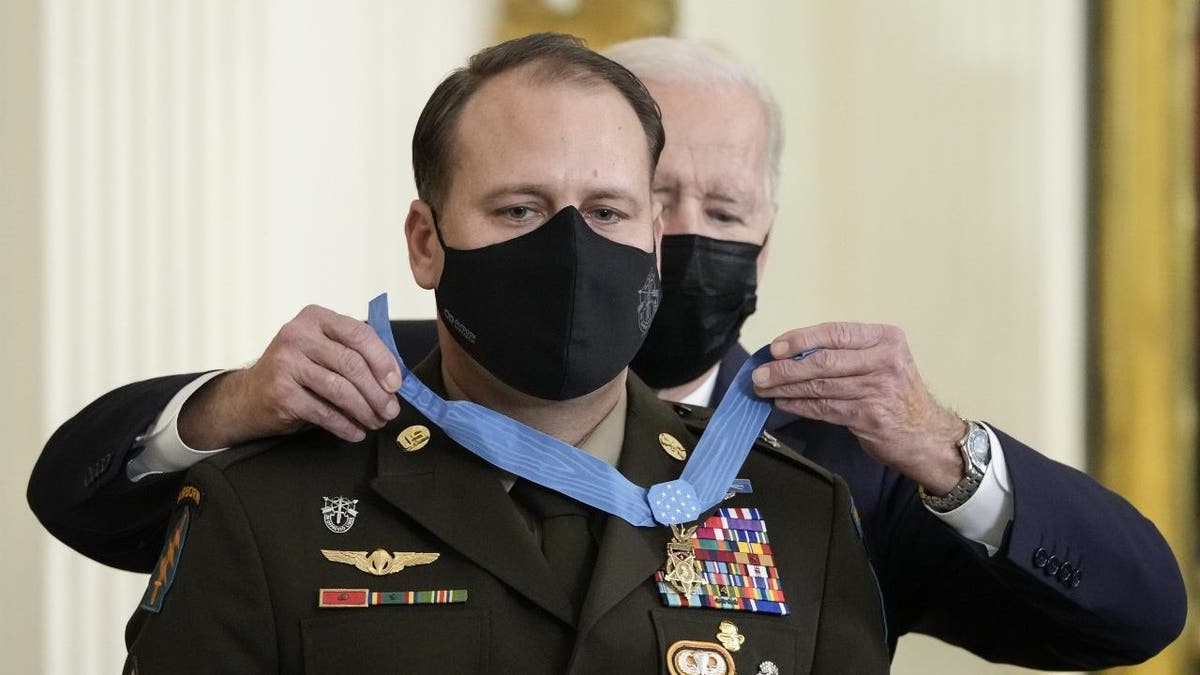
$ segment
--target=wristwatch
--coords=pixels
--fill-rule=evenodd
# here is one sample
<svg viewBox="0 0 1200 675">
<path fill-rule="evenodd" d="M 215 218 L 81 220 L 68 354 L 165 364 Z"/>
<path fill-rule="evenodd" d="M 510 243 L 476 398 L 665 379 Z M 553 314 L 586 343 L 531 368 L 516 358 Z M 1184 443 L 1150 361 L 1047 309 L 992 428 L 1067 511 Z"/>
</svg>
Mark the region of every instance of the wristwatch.
<svg viewBox="0 0 1200 675">
<path fill-rule="evenodd" d="M 923 503 L 936 512 L 943 513 L 951 511 L 965 503 L 976 491 L 980 485 L 991 459 L 991 450 L 990 437 L 986 429 L 976 421 L 964 420 L 968 426 L 967 432 L 956 444 L 963 457 L 965 474 L 958 484 L 945 495 L 937 496 L 928 494 L 923 487 L 919 487 L 919 494 Z"/>
</svg>

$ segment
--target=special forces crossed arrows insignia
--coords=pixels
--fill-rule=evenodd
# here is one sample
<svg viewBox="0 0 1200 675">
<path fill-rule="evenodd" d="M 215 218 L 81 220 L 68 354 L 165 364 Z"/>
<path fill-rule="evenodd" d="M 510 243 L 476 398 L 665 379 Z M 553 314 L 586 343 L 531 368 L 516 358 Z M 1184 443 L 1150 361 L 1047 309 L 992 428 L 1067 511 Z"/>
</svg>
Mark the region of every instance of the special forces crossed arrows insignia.
<svg viewBox="0 0 1200 675">
<path fill-rule="evenodd" d="M 409 566 L 429 564 L 437 560 L 441 554 L 435 553 L 409 552 L 391 552 L 381 549 L 377 549 L 371 552 L 361 551 L 327 550 L 322 548 L 322 553 L 328 561 L 349 564 L 364 572 L 377 576 L 383 576 L 399 572 Z"/>
</svg>

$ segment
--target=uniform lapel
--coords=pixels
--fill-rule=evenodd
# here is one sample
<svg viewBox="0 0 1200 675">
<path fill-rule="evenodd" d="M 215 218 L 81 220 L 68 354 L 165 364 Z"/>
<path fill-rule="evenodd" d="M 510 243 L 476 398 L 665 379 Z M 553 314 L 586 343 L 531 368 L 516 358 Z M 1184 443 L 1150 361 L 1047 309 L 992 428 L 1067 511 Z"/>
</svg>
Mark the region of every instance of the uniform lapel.
<svg viewBox="0 0 1200 675">
<path fill-rule="evenodd" d="M 670 531 L 667 527 L 635 527 L 618 517 L 608 516 L 593 578 L 580 616 L 579 631 L 581 637 L 606 613 L 639 585 L 645 583 L 664 562 Z M 685 465 L 664 452 L 658 440 L 659 433 L 672 434 L 690 450 L 694 448 L 694 440 L 670 406 L 657 400 L 652 391 L 631 374 L 628 387 L 628 407 L 624 440 L 619 465 L 622 474 L 636 484 L 645 487 L 677 478 Z"/>
<path fill-rule="evenodd" d="M 370 484 L 378 494 L 453 548 L 562 621 L 574 626 L 574 617 L 569 598 L 557 586 L 544 582 L 551 575 L 547 564 L 511 499 L 501 485 L 499 472 L 459 446 L 408 404 L 404 404 L 402 414 L 380 432 L 378 442 L 378 474 Z M 430 429 L 432 438 L 426 447 L 414 452 L 403 452 L 395 444 L 396 434 L 413 424 L 423 424 Z M 436 351 L 412 371 L 433 390 L 444 396 L 440 367 L 440 354 Z"/>
</svg>

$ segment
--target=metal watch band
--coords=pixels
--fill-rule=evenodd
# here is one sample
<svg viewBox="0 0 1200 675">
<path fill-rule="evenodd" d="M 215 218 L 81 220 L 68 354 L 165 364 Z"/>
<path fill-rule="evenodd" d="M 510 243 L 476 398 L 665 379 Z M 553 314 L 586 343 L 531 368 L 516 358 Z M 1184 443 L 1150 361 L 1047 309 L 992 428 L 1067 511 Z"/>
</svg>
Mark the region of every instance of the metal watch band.
<svg viewBox="0 0 1200 675">
<path fill-rule="evenodd" d="M 966 502 L 974 494 L 981 484 L 984 474 L 975 467 L 967 453 L 966 444 L 972 433 L 978 428 L 983 428 L 979 423 L 964 419 L 968 426 L 966 434 L 956 444 L 963 456 L 965 476 L 947 494 L 939 496 L 927 493 L 923 486 L 919 486 L 918 491 L 920 498 L 924 504 L 935 512 L 944 513 L 954 510 Z"/>
<path fill-rule="evenodd" d="M 945 513 L 954 510 L 963 504 L 976 492 L 982 481 L 982 476 L 970 471 L 950 492 L 943 496 L 937 496 L 928 494 L 923 487 L 919 487 L 919 494 L 923 503 L 936 512 Z"/>
</svg>

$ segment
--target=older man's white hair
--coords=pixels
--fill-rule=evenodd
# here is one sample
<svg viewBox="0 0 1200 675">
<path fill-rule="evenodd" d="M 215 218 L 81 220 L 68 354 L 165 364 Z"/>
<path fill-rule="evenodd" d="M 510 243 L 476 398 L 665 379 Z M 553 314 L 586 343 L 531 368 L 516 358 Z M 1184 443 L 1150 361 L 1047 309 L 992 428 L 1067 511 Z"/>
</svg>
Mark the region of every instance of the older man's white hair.
<svg viewBox="0 0 1200 675">
<path fill-rule="evenodd" d="M 665 37 L 650 37 L 618 43 L 603 51 L 604 55 L 623 65 L 640 78 L 665 84 L 733 84 L 745 86 L 756 95 L 763 109 L 767 127 L 767 157 L 768 195 L 774 203 L 779 179 L 783 137 L 781 117 L 778 106 L 769 89 L 745 66 L 729 55 L 711 46 L 685 39 Z"/>
</svg>

